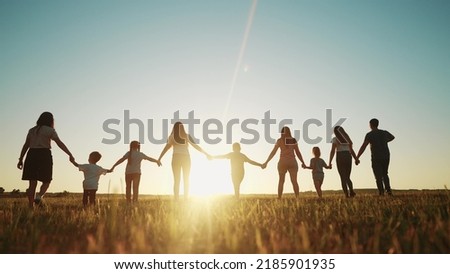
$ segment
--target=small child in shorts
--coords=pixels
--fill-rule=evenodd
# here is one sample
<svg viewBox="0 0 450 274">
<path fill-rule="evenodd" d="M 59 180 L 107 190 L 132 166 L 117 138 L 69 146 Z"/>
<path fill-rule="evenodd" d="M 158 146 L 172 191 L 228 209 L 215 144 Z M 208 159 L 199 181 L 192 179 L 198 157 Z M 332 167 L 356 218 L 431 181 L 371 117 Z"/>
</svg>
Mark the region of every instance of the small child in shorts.
<svg viewBox="0 0 450 274">
<path fill-rule="evenodd" d="M 88 204 L 91 205 L 95 205 L 96 197 L 96 193 L 98 189 L 98 184 L 100 175 L 104 175 L 107 173 L 112 172 L 97 165 L 97 162 L 101 159 L 102 155 L 99 152 L 95 151 L 90 154 L 88 160 L 89 164 L 79 164 L 73 160 L 71 161 L 75 167 L 78 167 L 80 172 L 81 170 L 84 174 L 83 187 L 83 205 L 85 208 Z"/>
<path fill-rule="evenodd" d="M 316 191 L 320 199 L 321 197 L 322 199 L 322 192 L 321 187 L 323 183 L 324 177 L 324 175 L 323 168 L 330 169 L 332 168 L 331 164 L 328 166 L 322 158 L 320 158 L 321 154 L 320 148 L 318 147 L 313 147 L 312 151 L 314 156 L 315 157 L 310 160 L 310 164 L 309 166 L 305 166 L 305 168 L 310 169 L 312 169 L 312 175 Z"/>
</svg>

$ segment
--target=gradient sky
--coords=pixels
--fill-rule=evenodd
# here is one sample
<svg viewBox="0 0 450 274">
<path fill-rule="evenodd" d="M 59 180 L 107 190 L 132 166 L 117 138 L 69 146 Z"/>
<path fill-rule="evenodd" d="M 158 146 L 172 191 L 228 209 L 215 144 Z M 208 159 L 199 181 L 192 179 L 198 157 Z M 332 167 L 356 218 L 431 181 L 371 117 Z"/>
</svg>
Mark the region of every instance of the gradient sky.
<svg viewBox="0 0 450 274">
<path fill-rule="evenodd" d="M 154 136 L 161 136 L 161 119 L 171 119 L 175 110 L 185 117 L 192 109 L 202 122 L 210 118 L 224 119 L 262 119 L 266 111 L 271 111 L 272 119 L 293 119 L 292 129 L 302 129 L 303 122 L 313 117 L 326 124 L 325 109 L 333 109 L 333 123 L 342 118 L 347 118 L 343 125 L 354 141 L 357 151 L 369 129 L 368 122 L 373 116 L 380 119 L 380 128 L 389 130 L 396 138 L 391 144 L 391 180 L 393 189 L 441 189 L 449 185 L 450 129 L 448 125 L 450 94 L 450 1 L 331 1 L 303 1 L 261 0 L 257 2 L 246 46 L 242 47 L 253 1 L 10 1 L 0 0 L 0 117 L 3 128 L 0 134 L 2 148 L 0 185 L 10 192 L 14 188 L 25 190 L 29 183 L 20 180 L 21 172 L 15 166 L 27 132 L 43 111 L 51 111 L 55 117 L 55 129 L 80 163 L 85 163 L 90 152 L 97 149 L 104 155 L 98 164 L 108 168 L 128 150 L 128 144 L 102 145 L 102 138 L 112 138 L 102 128 L 103 122 L 111 118 L 123 120 L 124 110 L 129 110 L 132 118 L 144 120 L 153 119 L 156 128 Z M 208 161 L 196 151 L 192 150 L 192 193 L 232 193 L 228 164 L 226 160 Z M 65 154 L 53 144 L 54 178 L 49 192 L 82 192 L 83 174 L 70 164 Z M 169 153 L 163 160 L 163 168 L 145 161 L 142 168 L 141 194 L 172 194 L 172 178 Z M 276 169 L 277 156 L 265 170 L 248 165 L 242 188 L 243 193 L 276 193 L 278 176 Z M 366 151 L 359 166 L 353 169 L 352 178 L 356 188 L 376 188 L 370 165 L 370 152 Z M 124 168 L 123 163 L 116 171 L 101 178 L 99 192 L 123 192 Z M 254 160 L 264 162 L 273 146 L 262 139 L 257 144 L 242 146 L 242 151 Z M 339 178 L 335 167 L 326 171 L 323 189 L 340 190 Z M 314 190 L 310 170 L 299 170 L 300 191 Z M 210 154 L 222 154 L 232 150 L 229 144 L 210 145 L 200 142 Z M 143 141 L 142 152 L 157 158 L 163 146 Z M 312 145 L 300 139 L 300 150 L 308 163 L 311 156 Z M 311 137 L 326 137 L 326 127 L 311 126 Z M 322 156 L 327 162 L 331 145 L 324 140 L 317 145 L 322 149 Z M 234 141 L 246 136 L 238 128 L 232 132 Z M 131 127 L 131 138 L 138 138 L 137 127 Z M 264 127 L 260 124 L 254 127 L 262 136 Z M 284 191 L 293 192 L 288 179 Z M 271 136 L 277 137 L 277 127 L 272 126 Z M 231 91 L 230 104 L 226 112 L 226 103 Z M 203 130 L 197 125 L 196 138 Z"/>
</svg>

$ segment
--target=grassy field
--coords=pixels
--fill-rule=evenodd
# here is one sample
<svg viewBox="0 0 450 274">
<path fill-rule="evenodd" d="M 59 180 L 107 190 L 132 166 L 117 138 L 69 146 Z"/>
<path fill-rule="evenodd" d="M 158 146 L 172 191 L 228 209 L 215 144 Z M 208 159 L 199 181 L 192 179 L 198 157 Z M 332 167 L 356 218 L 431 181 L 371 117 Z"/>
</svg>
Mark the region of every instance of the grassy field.
<svg viewBox="0 0 450 274">
<path fill-rule="evenodd" d="M 323 200 L 317 199 L 314 193 L 302 193 L 298 200 L 287 194 L 281 201 L 272 196 L 245 196 L 238 202 L 231 197 L 203 198 L 193 198 L 188 201 L 175 202 L 169 197 L 158 197 L 142 196 L 138 205 L 127 206 L 122 196 L 100 196 L 97 207 L 83 211 L 80 194 L 70 194 L 63 197 L 46 197 L 45 206 L 31 210 L 27 208 L 26 198 L 0 198 L 0 253 L 232 253 L 450 253 L 450 222 L 449 217 L 450 193 L 446 190 L 436 191 L 395 191 L 395 197 L 379 197 L 371 193 L 359 192 L 355 199 L 344 199 L 341 194 L 325 192 Z"/>
</svg>

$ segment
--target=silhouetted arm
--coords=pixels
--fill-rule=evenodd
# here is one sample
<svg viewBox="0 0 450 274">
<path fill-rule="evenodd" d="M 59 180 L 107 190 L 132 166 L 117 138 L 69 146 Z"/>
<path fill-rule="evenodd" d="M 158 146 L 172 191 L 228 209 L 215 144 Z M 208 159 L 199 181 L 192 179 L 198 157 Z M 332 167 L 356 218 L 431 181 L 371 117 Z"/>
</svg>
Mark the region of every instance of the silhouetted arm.
<svg viewBox="0 0 450 274">
<path fill-rule="evenodd" d="M 21 170 L 23 167 L 23 159 L 25 155 L 28 150 L 30 145 L 30 141 L 27 134 L 27 136 L 26 140 L 21 150 L 20 156 L 19 159 L 17 166 L 17 168 Z"/>
<path fill-rule="evenodd" d="M 353 144 L 349 144 L 349 145 L 350 152 L 352 156 L 356 161 L 357 159 L 357 158 L 353 148 Z"/>
<path fill-rule="evenodd" d="M 172 146 L 172 143 L 171 145 L 168 141 L 167 143 L 163 149 L 158 159 L 158 161 L 162 161 L 161 160 L 165 154 Z"/>
<path fill-rule="evenodd" d="M 246 158 L 244 158 L 246 162 L 247 162 L 252 165 L 261 167 L 262 169 L 263 165 L 263 164 L 257 162 L 252 160 L 245 155 L 243 156 Z"/>
<path fill-rule="evenodd" d="M 63 142 L 58 138 L 54 139 L 54 140 L 60 149 L 64 151 L 69 157 L 70 162 L 71 161 L 75 159 L 74 158 L 72 154 Z"/>
<path fill-rule="evenodd" d="M 128 158 L 127 155 L 125 155 L 117 161 L 110 170 L 112 172 L 116 166 L 117 166 L 122 163 Z"/>
<path fill-rule="evenodd" d="M 306 166 L 303 159 L 302 155 L 299 149 L 298 144 L 296 144 L 294 149 L 297 156 L 302 164 L 302 168 L 304 166 Z"/>
<path fill-rule="evenodd" d="M 330 152 L 329 160 L 329 164 L 330 166 L 334 158 L 336 151 L 336 150 L 337 147 L 335 143 L 332 143 L 332 146 Z"/>
<path fill-rule="evenodd" d="M 202 149 L 198 144 L 197 145 L 189 134 L 188 137 L 188 142 L 198 151 L 204 154 L 208 157 L 210 156 L 207 152 Z"/>
<path fill-rule="evenodd" d="M 386 141 L 389 142 L 393 141 L 395 138 L 390 132 L 386 131 L 385 130 L 386 136 Z"/>
<path fill-rule="evenodd" d="M 230 159 L 230 154 L 228 153 L 229 154 L 217 155 L 210 155 L 210 158 L 213 159 Z"/>
<path fill-rule="evenodd" d="M 276 144 L 275 144 L 273 149 L 269 155 L 267 159 L 263 164 L 263 168 L 265 168 L 270 161 L 275 155 L 279 147 L 279 144 L 277 140 Z"/>
<path fill-rule="evenodd" d="M 76 159 L 74 159 L 70 161 L 74 166 L 78 168 L 79 166 L 79 164 L 74 160 Z"/>
<path fill-rule="evenodd" d="M 161 166 L 161 162 L 158 160 L 153 158 L 146 155 L 145 155 L 144 159 L 149 161 L 152 162 L 156 163 L 158 166 Z"/>
<path fill-rule="evenodd" d="M 366 148 L 369 143 L 367 140 L 365 140 L 360 149 L 359 150 L 359 151 L 356 157 L 356 161 L 359 161 L 360 156 L 363 154 Z"/>
<path fill-rule="evenodd" d="M 310 161 L 310 165 L 309 166 L 303 165 L 302 167 L 306 169 L 313 169 L 314 168 L 313 164 L 314 166 L 312 158 Z"/>
</svg>

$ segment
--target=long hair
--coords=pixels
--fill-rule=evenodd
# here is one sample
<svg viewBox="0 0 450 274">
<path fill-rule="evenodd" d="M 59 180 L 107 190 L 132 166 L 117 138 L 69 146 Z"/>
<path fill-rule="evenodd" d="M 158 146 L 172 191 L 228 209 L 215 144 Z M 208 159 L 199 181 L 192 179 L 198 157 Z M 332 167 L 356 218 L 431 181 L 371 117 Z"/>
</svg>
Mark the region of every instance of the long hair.
<svg viewBox="0 0 450 274">
<path fill-rule="evenodd" d="M 131 159 L 131 154 L 133 149 L 137 149 L 137 151 L 140 151 L 140 143 L 137 141 L 132 141 L 129 146 L 129 152 L 127 165 L 130 165 L 132 160 Z"/>
<path fill-rule="evenodd" d="M 336 126 L 334 129 L 334 133 L 336 137 L 340 144 L 353 144 L 351 139 L 344 129 L 340 126 Z"/>
<path fill-rule="evenodd" d="M 184 125 L 180 122 L 176 122 L 173 127 L 172 133 L 171 134 L 177 144 L 186 144 L 188 136 L 185 130 Z"/>
<path fill-rule="evenodd" d="M 280 138 L 282 145 L 290 145 L 295 144 L 298 142 L 292 136 L 290 128 L 286 126 L 284 126 L 281 130 L 281 138 Z"/>
<path fill-rule="evenodd" d="M 43 112 L 39 117 L 34 128 L 36 129 L 35 132 L 37 134 L 42 126 L 47 126 L 53 128 L 54 128 L 54 118 L 52 113 L 48 112 Z"/>
</svg>

